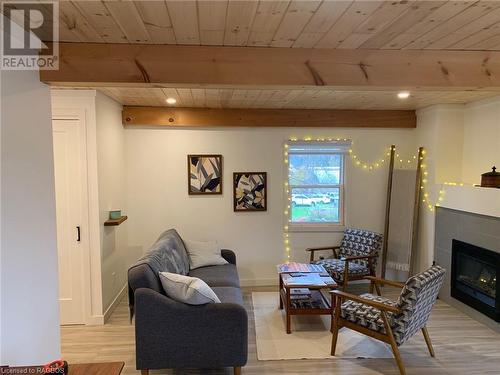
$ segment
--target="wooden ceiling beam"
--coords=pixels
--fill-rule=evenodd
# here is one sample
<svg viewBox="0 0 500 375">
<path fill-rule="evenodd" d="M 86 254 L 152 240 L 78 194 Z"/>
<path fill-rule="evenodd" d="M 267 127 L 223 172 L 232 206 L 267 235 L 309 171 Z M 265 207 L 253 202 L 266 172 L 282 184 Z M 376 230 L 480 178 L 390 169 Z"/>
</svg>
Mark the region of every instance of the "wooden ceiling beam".
<svg viewBox="0 0 500 375">
<path fill-rule="evenodd" d="M 60 70 L 40 70 L 41 81 L 54 85 L 71 86 L 127 86 L 152 87 L 194 85 L 203 87 L 208 85 L 258 87 L 328 87 L 332 88 L 347 87 L 358 90 L 384 88 L 446 90 L 500 89 L 500 52 L 487 51 L 397 50 L 361 50 L 237 47 L 125 44 L 60 43 Z"/>
<path fill-rule="evenodd" d="M 124 106 L 122 114 L 123 126 L 161 126 L 184 127 L 308 127 L 353 127 L 376 128 L 416 128 L 416 116 L 414 110 L 313 110 L 291 109 L 226 109 L 192 108 L 139 107 L 132 106 Z"/>
</svg>

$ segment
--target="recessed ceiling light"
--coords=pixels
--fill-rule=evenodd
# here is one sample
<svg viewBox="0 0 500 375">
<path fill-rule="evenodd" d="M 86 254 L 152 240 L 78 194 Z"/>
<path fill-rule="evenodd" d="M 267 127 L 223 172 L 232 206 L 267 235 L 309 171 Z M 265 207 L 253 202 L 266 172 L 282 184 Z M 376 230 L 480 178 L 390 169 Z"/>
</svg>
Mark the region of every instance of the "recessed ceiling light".
<svg viewBox="0 0 500 375">
<path fill-rule="evenodd" d="M 174 104 L 176 103 L 176 99 L 174 98 L 167 98 L 166 101 L 168 104 Z"/>
<path fill-rule="evenodd" d="M 403 92 L 399 92 L 397 95 L 399 99 L 406 99 L 410 96 L 410 92 L 406 91 L 401 91 Z"/>
</svg>

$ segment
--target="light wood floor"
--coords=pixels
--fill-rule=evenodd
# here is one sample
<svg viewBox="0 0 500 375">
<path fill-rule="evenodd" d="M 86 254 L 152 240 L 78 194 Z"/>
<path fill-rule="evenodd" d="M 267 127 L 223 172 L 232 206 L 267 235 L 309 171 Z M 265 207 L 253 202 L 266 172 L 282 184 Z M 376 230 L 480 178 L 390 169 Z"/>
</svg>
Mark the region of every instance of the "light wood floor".
<svg viewBox="0 0 500 375">
<path fill-rule="evenodd" d="M 401 347 L 402 354 L 408 374 L 466 374 L 471 375 L 500 374 L 500 335 L 439 300 L 433 311 L 428 327 L 436 353 L 436 358 L 431 358 L 428 354 L 423 338 L 417 335 Z M 71 363 L 114 361 L 125 361 L 124 375 L 139 374 L 135 367 L 134 327 L 129 323 L 126 297 L 117 308 L 106 325 L 93 327 L 75 326 L 62 328 L 62 350 L 63 358 Z M 244 290 L 245 305 L 249 313 L 249 354 L 248 363 L 243 369 L 243 374 L 343 374 L 348 375 L 399 374 L 393 359 L 342 359 L 338 358 L 319 360 L 257 361 L 254 320 L 251 299 L 251 291 L 270 291 L 276 288 L 254 288 Z M 153 371 L 152 374 L 232 374 L 231 368 L 217 370 L 175 370 Z M 397 296 L 397 291 L 386 288 L 383 294 L 390 297 Z M 356 290 L 352 292 L 363 292 Z"/>
</svg>

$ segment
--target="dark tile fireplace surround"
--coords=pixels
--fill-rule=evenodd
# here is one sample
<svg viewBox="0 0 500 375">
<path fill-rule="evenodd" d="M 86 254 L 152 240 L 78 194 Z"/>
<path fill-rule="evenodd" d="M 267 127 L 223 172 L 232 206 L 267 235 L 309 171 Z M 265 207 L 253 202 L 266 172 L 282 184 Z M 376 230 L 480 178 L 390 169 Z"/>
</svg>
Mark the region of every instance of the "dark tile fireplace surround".
<svg viewBox="0 0 500 375">
<path fill-rule="evenodd" d="M 451 305 L 500 332 L 500 296 L 498 276 L 500 272 L 500 218 L 481 215 L 439 207 L 436 212 L 435 241 L 435 262 L 447 269 L 447 275 L 442 289 L 440 293 L 440 298 Z"/>
</svg>

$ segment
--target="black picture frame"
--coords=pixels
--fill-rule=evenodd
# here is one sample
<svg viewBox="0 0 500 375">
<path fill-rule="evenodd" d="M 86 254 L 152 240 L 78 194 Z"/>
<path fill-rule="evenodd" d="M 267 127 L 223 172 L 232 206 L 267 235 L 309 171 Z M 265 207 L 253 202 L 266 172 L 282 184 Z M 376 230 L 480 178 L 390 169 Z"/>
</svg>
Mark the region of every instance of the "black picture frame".
<svg viewBox="0 0 500 375">
<path fill-rule="evenodd" d="M 252 212 L 267 211 L 268 205 L 268 199 L 267 172 L 233 172 L 233 208 L 234 212 Z"/>
<path fill-rule="evenodd" d="M 188 195 L 221 195 L 223 192 L 223 156 L 219 154 L 191 154 L 187 156 L 187 168 L 188 190 Z"/>
</svg>

